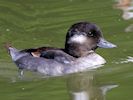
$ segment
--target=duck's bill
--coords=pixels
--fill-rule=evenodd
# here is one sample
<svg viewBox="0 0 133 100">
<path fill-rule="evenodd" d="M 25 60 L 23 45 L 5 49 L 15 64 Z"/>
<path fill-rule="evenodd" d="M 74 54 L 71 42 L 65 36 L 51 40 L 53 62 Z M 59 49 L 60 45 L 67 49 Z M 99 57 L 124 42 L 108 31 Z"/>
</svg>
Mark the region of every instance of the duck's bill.
<svg viewBox="0 0 133 100">
<path fill-rule="evenodd" d="M 103 48 L 113 48 L 118 47 L 116 45 L 111 43 L 112 42 L 109 42 L 103 38 L 100 38 L 100 40 L 98 44 L 97 45 L 98 47 Z"/>
</svg>

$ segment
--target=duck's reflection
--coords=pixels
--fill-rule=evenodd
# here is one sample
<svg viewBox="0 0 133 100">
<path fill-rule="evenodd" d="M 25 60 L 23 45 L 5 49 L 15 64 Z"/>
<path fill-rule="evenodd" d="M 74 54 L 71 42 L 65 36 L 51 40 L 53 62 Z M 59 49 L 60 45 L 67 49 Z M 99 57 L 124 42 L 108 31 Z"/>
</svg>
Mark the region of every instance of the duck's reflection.
<svg viewBox="0 0 133 100">
<path fill-rule="evenodd" d="M 98 86 L 98 82 L 97 84 L 95 76 L 94 73 L 94 71 L 89 71 L 91 72 L 80 73 L 72 75 L 71 75 L 67 81 L 68 90 L 70 95 L 71 100 L 105 100 L 105 96 L 107 92 L 108 91 L 112 89 L 113 88 L 117 87 L 117 85 L 112 85 Z"/>
</svg>

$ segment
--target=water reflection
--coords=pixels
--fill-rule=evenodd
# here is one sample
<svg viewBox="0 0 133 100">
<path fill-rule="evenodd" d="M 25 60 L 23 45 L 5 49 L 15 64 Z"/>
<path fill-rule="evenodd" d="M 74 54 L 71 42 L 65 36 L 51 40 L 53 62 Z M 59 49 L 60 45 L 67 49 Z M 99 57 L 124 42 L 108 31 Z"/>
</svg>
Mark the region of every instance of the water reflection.
<svg viewBox="0 0 133 100">
<path fill-rule="evenodd" d="M 125 20 L 129 20 L 133 19 L 133 0 L 117 0 L 117 4 L 115 4 L 115 8 L 122 10 L 123 14 L 122 13 L 122 18 Z M 133 30 L 133 24 L 129 25 L 125 30 L 125 32 L 132 32 Z"/>
<path fill-rule="evenodd" d="M 95 72 L 96 71 L 90 71 L 88 72 L 75 74 L 70 76 L 67 81 L 67 84 L 69 93 L 71 100 L 106 100 L 105 97 L 107 92 L 113 88 L 117 87 L 119 85 L 111 85 L 99 86 L 98 82 L 96 81 Z"/>
</svg>

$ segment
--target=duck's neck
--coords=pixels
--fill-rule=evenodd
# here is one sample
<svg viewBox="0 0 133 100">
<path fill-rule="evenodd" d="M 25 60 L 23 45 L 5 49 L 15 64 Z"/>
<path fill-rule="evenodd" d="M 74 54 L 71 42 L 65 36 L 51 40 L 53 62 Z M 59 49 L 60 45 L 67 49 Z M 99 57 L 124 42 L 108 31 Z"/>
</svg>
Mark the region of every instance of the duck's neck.
<svg viewBox="0 0 133 100">
<path fill-rule="evenodd" d="M 94 50 L 89 49 L 82 45 L 77 45 L 79 44 L 75 45 L 77 44 L 73 44 L 71 45 L 66 45 L 65 48 L 65 52 L 72 56 L 77 58 L 82 57 L 93 51 Z"/>
</svg>

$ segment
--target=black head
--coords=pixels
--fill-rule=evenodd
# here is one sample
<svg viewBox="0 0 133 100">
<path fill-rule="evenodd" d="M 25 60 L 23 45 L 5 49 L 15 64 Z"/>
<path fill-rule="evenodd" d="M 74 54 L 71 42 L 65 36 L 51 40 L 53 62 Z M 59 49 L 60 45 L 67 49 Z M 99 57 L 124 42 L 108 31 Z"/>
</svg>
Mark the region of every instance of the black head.
<svg viewBox="0 0 133 100">
<path fill-rule="evenodd" d="M 78 57 L 85 55 L 88 51 L 93 50 L 97 49 L 96 48 L 101 46 L 101 39 L 104 40 L 102 34 L 102 32 L 101 32 L 99 27 L 92 23 L 86 22 L 78 22 L 80 23 L 73 24 L 68 31 L 66 37 L 65 48 L 66 52 L 73 56 Z M 108 47 L 107 46 L 103 48 L 112 48 L 113 46 L 111 47 L 109 44 Z M 106 42 L 108 41 L 103 41 Z"/>
</svg>

